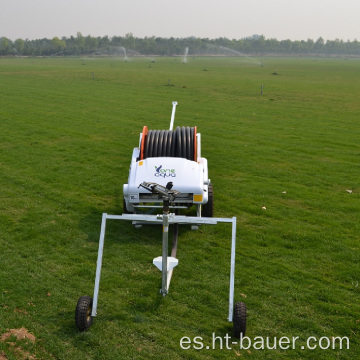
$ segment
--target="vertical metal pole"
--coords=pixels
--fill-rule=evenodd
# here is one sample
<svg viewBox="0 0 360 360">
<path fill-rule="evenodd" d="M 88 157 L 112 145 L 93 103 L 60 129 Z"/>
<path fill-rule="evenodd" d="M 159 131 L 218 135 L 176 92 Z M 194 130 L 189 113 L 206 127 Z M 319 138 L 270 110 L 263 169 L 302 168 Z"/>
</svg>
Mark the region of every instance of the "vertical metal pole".
<svg viewBox="0 0 360 360">
<path fill-rule="evenodd" d="M 167 282 L 167 268 L 168 246 L 168 240 L 169 218 L 169 213 L 164 212 L 163 217 L 163 228 L 162 249 L 162 288 L 160 292 L 163 296 L 167 295 L 168 291 Z"/>
<path fill-rule="evenodd" d="M 231 253 L 231 258 L 230 279 L 229 300 L 229 310 L 228 321 L 232 322 L 233 320 L 234 295 L 234 287 L 235 265 L 235 261 L 236 239 L 236 217 L 232 217 L 232 232 Z"/>
<path fill-rule="evenodd" d="M 178 223 L 174 223 L 173 226 L 173 240 L 171 252 L 171 257 L 172 257 L 176 258 L 177 250 L 178 231 Z M 167 290 L 169 290 L 170 282 L 172 277 L 173 269 L 171 269 L 167 274 Z"/>
<path fill-rule="evenodd" d="M 102 218 L 101 230 L 100 235 L 98 253 L 97 265 L 96 274 L 95 285 L 94 289 L 93 300 L 92 311 L 91 316 L 95 317 L 97 314 L 97 307 L 98 297 L 100 278 L 101 274 L 102 260 L 104 243 L 106 224 L 107 213 L 103 213 Z"/>
<path fill-rule="evenodd" d="M 201 158 L 201 134 L 199 133 L 197 133 L 197 155 L 196 153 L 197 159 L 200 158 Z"/>
<path fill-rule="evenodd" d="M 170 129 L 168 130 L 173 130 L 173 127 L 175 114 L 177 103 L 178 102 L 172 102 L 173 107 L 172 110 L 171 120 L 170 125 Z"/>
</svg>

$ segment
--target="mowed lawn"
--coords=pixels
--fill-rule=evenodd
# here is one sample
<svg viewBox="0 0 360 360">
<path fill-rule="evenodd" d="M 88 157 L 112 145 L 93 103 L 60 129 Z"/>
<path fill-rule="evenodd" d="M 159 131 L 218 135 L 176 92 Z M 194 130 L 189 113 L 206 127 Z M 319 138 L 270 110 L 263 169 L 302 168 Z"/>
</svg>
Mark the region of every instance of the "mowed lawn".
<svg viewBox="0 0 360 360">
<path fill-rule="evenodd" d="M 129 58 L 113 58 L 0 58 L 0 358 L 12 359 L 251 359 L 356 359 L 360 353 L 360 227 L 359 223 L 360 199 L 360 59 L 340 58 L 274 58 L 252 59 L 244 57 L 188 58 L 184 64 L 181 58 Z M 78 298 L 83 295 L 92 296 L 102 213 L 122 214 L 122 186 L 127 180 L 131 155 L 144 125 L 152 129 L 169 129 L 172 101 L 178 102 L 174 126 L 196 126 L 202 137 L 202 155 L 208 159 L 210 178 L 214 186 L 215 217 L 237 217 L 237 241 L 235 279 L 235 301 L 245 301 L 248 309 L 247 335 L 253 344 L 242 350 L 234 337 L 226 344 L 226 334 L 232 335 L 232 324 L 227 321 L 231 225 L 203 226 L 196 232 L 185 226 L 180 228 L 178 251 L 179 266 L 174 270 L 169 295 L 164 298 L 158 293 L 162 275 L 152 264 L 152 259 L 161 255 L 161 229 L 157 227 L 134 228 L 129 222 L 108 221 L 97 316 L 89 332 L 79 333 L 75 326 L 74 313 Z M 269 349 L 261 349 L 260 338 L 269 339 Z M 290 338 L 289 347 L 278 345 L 281 337 Z M 22 329 L 25 339 L 12 334 L 11 329 Z M 341 350 L 337 337 L 349 339 L 349 350 L 345 339 Z M 185 337 L 190 339 L 182 350 L 180 342 Z"/>
</svg>

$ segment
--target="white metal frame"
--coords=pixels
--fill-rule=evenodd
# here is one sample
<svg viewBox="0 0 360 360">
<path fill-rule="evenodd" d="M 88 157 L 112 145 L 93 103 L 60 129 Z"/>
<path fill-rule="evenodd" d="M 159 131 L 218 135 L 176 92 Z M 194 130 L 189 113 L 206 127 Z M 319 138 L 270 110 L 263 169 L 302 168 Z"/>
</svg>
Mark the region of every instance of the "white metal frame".
<svg viewBox="0 0 360 360">
<path fill-rule="evenodd" d="M 168 261 L 168 228 L 169 224 L 186 224 L 199 225 L 203 224 L 214 225 L 218 223 L 232 223 L 231 249 L 230 272 L 229 297 L 229 304 L 228 321 L 233 322 L 234 290 L 235 262 L 236 234 L 236 217 L 228 218 L 193 217 L 177 215 L 171 213 L 167 214 L 151 215 L 133 214 L 111 215 L 103 213 L 99 243 L 97 264 L 92 310 L 91 316 L 95 317 L 97 314 L 97 307 L 101 271 L 106 225 L 106 221 L 111 219 L 116 220 L 123 220 L 137 222 L 154 223 L 163 224 L 163 240 L 162 263 L 162 289 L 159 291 L 165 296 L 168 292 L 168 290 L 172 273 L 172 269 L 168 271 L 167 267 Z"/>
</svg>

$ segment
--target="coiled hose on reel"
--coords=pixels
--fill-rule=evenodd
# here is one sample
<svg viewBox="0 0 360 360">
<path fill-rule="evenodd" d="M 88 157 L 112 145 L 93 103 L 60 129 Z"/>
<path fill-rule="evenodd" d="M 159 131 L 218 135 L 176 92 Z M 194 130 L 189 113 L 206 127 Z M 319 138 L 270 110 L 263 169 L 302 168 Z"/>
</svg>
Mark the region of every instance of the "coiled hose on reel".
<svg viewBox="0 0 360 360">
<path fill-rule="evenodd" d="M 142 134 L 140 153 L 140 160 L 153 157 L 175 157 L 184 158 L 193 161 L 197 161 L 196 148 L 196 127 L 178 127 L 174 130 L 148 130 L 147 126 L 144 126 Z"/>
</svg>

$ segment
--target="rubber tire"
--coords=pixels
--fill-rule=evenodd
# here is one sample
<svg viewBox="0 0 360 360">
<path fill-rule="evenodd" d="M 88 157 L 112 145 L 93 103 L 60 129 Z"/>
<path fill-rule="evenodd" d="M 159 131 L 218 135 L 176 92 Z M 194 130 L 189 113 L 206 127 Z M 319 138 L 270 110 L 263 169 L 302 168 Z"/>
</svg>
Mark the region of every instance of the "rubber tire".
<svg viewBox="0 0 360 360">
<path fill-rule="evenodd" d="M 233 320 L 233 335 L 238 338 L 246 336 L 245 335 L 246 331 L 246 327 L 247 313 L 246 304 L 242 302 L 237 302 L 234 307 Z"/>
<path fill-rule="evenodd" d="M 93 299 L 91 297 L 87 296 L 83 296 L 79 298 L 76 308 L 75 315 L 75 322 L 78 329 L 78 330 L 82 332 L 88 330 L 91 326 L 93 321 L 93 317 L 91 315 Z"/>
<path fill-rule="evenodd" d="M 211 184 L 209 184 L 208 189 L 208 201 L 207 203 L 203 205 L 202 214 L 203 217 L 213 217 L 214 202 L 213 193 L 213 185 Z"/>
</svg>

